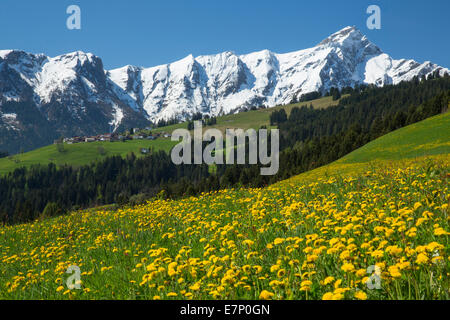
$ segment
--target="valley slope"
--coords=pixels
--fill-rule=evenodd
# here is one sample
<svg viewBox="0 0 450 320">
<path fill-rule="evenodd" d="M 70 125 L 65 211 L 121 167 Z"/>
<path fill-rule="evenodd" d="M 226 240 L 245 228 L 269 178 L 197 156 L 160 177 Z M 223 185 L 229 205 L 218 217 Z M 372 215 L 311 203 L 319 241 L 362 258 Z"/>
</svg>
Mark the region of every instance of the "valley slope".
<svg viewBox="0 0 450 320">
<path fill-rule="evenodd" d="M 449 268 L 448 249 L 448 171 L 450 163 L 448 149 L 438 156 L 426 145 L 448 143 L 448 136 L 442 138 L 434 135 L 435 125 L 449 130 L 449 117 L 446 113 L 394 132 L 355 152 L 350 163 L 344 164 L 349 170 L 344 174 L 340 161 L 265 188 L 240 188 L 217 191 L 177 200 L 154 199 L 143 205 L 113 210 L 101 208 L 75 212 L 69 215 L 21 225 L 0 227 L 0 262 L 7 267 L 0 270 L 0 299 L 142 299 L 331 299 L 335 300 L 350 299 L 449 299 L 445 270 Z M 366 283 L 368 266 L 376 264 L 383 270 L 383 290 L 368 290 Z M 80 266 L 82 272 L 82 290 L 69 290 L 65 287 L 66 269 L 71 265 Z M 377 144 L 388 150 L 394 148 L 400 156 L 390 153 L 381 160 L 367 162 L 366 154 L 377 151 Z M 428 137 L 426 141 L 405 141 L 405 132 L 411 132 L 418 137 Z M 412 156 L 411 150 L 415 150 L 427 158 L 399 159 Z"/>
<path fill-rule="evenodd" d="M 140 153 L 140 148 L 154 148 L 154 150 L 163 150 L 167 152 L 177 143 L 163 137 L 153 141 L 143 140 L 121 142 L 106 142 L 84 143 L 70 145 L 64 144 L 65 152 L 58 152 L 56 145 L 50 145 L 24 153 L 0 159 L 0 174 L 4 174 L 12 171 L 17 168 L 26 167 L 36 164 L 46 165 L 52 163 L 59 165 L 68 165 L 79 166 L 103 159 L 109 156 L 119 155 L 124 156 L 132 152 L 138 156 Z M 215 128 L 224 132 L 226 128 L 240 128 L 245 130 L 249 128 L 258 129 L 262 126 L 270 126 L 269 118 L 271 113 L 276 110 L 284 109 L 288 115 L 294 107 L 306 104 L 311 104 L 316 108 L 322 109 L 330 106 L 337 105 L 339 101 L 333 101 L 331 97 L 326 97 L 315 100 L 271 108 L 255 110 L 217 117 L 217 124 L 204 129 Z M 173 130 L 180 128 L 187 128 L 187 123 L 183 122 L 178 124 L 154 129 L 153 132 L 163 132 L 172 133 Z M 99 154 L 99 147 L 103 147 L 105 154 Z"/>
</svg>

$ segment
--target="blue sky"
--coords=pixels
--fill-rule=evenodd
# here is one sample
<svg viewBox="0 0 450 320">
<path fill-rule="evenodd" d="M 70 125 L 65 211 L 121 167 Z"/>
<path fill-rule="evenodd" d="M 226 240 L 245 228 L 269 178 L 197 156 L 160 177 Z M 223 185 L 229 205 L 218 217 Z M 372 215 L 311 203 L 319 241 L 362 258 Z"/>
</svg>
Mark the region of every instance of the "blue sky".
<svg viewBox="0 0 450 320">
<path fill-rule="evenodd" d="M 450 9 L 450 0 L 412 0 L 408 1 L 376 0 L 350 0 L 340 1 L 316 0 L 312 1 L 294 0 L 228 0 L 224 1 L 210 0 L 129 0 L 125 1 L 105 0 L 42 0 L 38 1 L 20 0 L 0 0 L 0 49 L 20 49 L 35 53 L 43 53 L 53 56 L 78 50 L 94 53 L 102 58 L 107 70 L 129 64 L 147 67 L 171 62 L 191 54 L 195 56 L 216 53 L 228 50 L 240 54 L 266 49 L 281 53 L 303 49 L 313 46 L 329 35 L 348 25 L 355 25 L 385 52 L 396 58 L 412 58 L 420 62 L 427 60 L 450 68 L 450 20 L 448 16 Z M 66 26 L 66 8 L 72 4 L 79 5 L 82 11 L 82 30 L 68 30 Z M 366 26 L 366 9 L 371 3 L 381 6 L 382 30 L 369 30 Z"/>
</svg>

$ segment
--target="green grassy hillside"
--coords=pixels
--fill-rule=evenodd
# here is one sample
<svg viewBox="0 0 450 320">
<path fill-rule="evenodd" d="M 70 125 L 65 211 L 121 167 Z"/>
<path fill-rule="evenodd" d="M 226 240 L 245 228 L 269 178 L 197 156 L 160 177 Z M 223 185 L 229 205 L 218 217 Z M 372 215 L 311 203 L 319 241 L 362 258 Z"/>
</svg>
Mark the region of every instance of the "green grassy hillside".
<svg viewBox="0 0 450 320">
<path fill-rule="evenodd" d="M 435 116 L 392 132 L 373 141 L 332 163 L 301 174 L 276 184 L 282 184 L 315 179 L 319 176 L 326 176 L 356 174 L 382 164 L 388 166 L 392 163 L 406 162 L 413 158 L 422 158 L 428 156 L 448 160 L 450 153 L 450 112 Z"/>
<path fill-rule="evenodd" d="M 426 155 L 446 154 L 450 152 L 450 113 L 445 113 L 408 126 L 395 131 L 381 137 L 371 142 L 349 154 L 338 161 L 344 163 L 354 163 L 365 162 L 375 160 L 393 160 L 418 157 Z"/>
<path fill-rule="evenodd" d="M 255 110 L 236 114 L 222 116 L 217 118 L 217 124 L 207 128 L 217 128 L 223 132 L 228 128 L 240 128 L 245 130 L 251 128 L 258 129 L 265 124 L 268 128 L 270 125 L 270 114 L 277 110 L 284 109 L 289 116 L 291 110 L 295 107 L 312 104 L 315 109 L 323 109 L 338 104 L 339 101 L 333 101 L 331 97 L 324 97 L 315 100 L 282 106 L 278 106 L 272 108 Z M 168 126 L 155 129 L 156 132 L 172 132 L 176 129 L 183 128 L 187 128 L 187 122 L 174 125 Z"/>
<path fill-rule="evenodd" d="M 0 159 L 0 174 L 6 173 L 20 167 L 29 166 L 36 164 L 43 164 L 54 163 L 58 165 L 68 164 L 73 165 L 82 165 L 87 164 L 93 161 L 97 161 L 109 156 L 118 155 L 125 156 L 133 151 L 136 155 L 140 155 L 140 148 L 154 148 L 155 151 L 160 150 L 168 151 L 177 143 L 166 139 L 159 139 L 157 140 L 132 140 L 124 142 L 103 142 L 81 143 L 69 145 L 65 144 L 63 153 L 58 151 L 56 145 L 51 145 L 22 154 Z M 100 152 L 99 147 L 103 147 L 105 153 Z"/>
<path fill-rule="evenodd" d="M 424 159 L 385 160 L 415 156 L 410 150 L 421 150 L 422 155 L 435 154 L 437 149 L 426 146 L 449 142 L 434 132 L 448 129 L 448 115 L 441 115 L 392 133 L 355 152 L 352 156 L 353 162 L 366 161 L 365 155 L 377 155 L 384 159 L 361 163 L 342 163 L 345 159 L 265 188 L 234 188 L 176 200 L 154 199 L 143 205 L 115 210 L 101 208 L 75 212 L 69 215 L 21 225 L 0 227 L 0 264 L 6 266 L 0 269 L 0 299 L 82 299 L 191 299 L 198 300 L 217 299 L 344 300 L 358 299 L 421 300 L 449 300 L 447 277 L 450 264 L 448 253 L 449 222 L 448 217 L 448 185 L 445 177 L 450 165 L 449 153 Z M 377 265 L 382 271 L 382 290 L 369 290 L 367 267 Z M 66 272 L 70 266 L 80 267 L 79 289 L 69 289 L 66 282 L 71 275 Z M 340 175 L 339 168 L 349 169 L 345 175 Z M 384 150 L 391 152 L 384 156 L 378 154 Z"/>
<path fill-rule="evenodd" d="M 108 156 L 117 155 L 124 156 L 132 152 L 139 154 L 140 148 L 147 148 L 152 147 L 156 150 L 161 150 L 168 151 L 177 143 L 167 139 L 159 139 L 154 141 L 144 140 L 111 143 L 107 142 L 84 143 L 71 145 L 65 145 L 66 152 L 62 153 L 58 152 L 55 145 L 51 145 L 22 154 L 16 155 L 12 157 L 0 159 L 0 174 L 4 174 L 18 168 L 35 164 L 47 164 L 52 162 L 58 165 L 68 164 L 73 165 L 82 165 L 87 164 L 93 161 L 97 161 Z M 272 112 L 284 108 L 288 115 L 295 106 L 308 105 L 312 104 L 316 109 L 326 108 L 333 105 L 337 105 L 338 101 L 333 101 L 331 97 L 325 97 L 316 100 L 283 106 L 246 112 L 218 117 L 217 124 L 207 128 L 216 128 L 224 132 L 226 128 L 241 128 L 245 130 L 249 128 L 259 129 L 263 124 L 269 127 L 270 123 L 269 119 Z M 179 124 L 158 128 L 153 131 L 158 132 L 166 132 L 170 133 L 179 128 L 187 128 L 187 122 Z M 102 155 L 99 151 L 100 145 L 104 148 L 106 153 Z"/>
</svg>

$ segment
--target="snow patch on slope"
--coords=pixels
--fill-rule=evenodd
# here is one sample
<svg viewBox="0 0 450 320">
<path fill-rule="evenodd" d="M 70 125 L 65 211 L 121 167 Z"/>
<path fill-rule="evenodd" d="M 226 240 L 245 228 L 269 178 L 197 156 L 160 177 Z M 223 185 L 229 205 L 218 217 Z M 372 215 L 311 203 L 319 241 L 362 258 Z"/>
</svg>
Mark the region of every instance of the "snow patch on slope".
<svg viewBox="0 0 450 320">
<path fill-rule="evenodd" d="M 60 56 L 54 58 L 50 58 L 48 62 L 43 67 L 39 77 L 39 82 L 36 88 L 36 92 L 39 96 L 41 100 L 41 103 L 49 103 L 55 93 L 61 93 L 72 86 L 73 82 L 76 82 L 78 76 L 77 69 L 82 63 L 92 58 L 92 54 L 86 54 L 79 52 L 76 52 Z M 88 88 L 91 86 L 86 82 Z"/>
<path fill-rule="evenodd" d="M 0 58 L 5 59 L 5 57 L 9 55 L 10 53 L 14 51 L 15 50 L 0 50 Z"/>
<path fill-rule="evenodd" d="M 113 103 L 113 114 L 112 112 L 113 119 L 108 123 L 114 128 L 113 131 L 116 131 L 122 120 L 124 116 L 122 109 L 117 105 L 118 104 Z"/>
<path fill-rule="evenodd" d="M 0 111 L 0 116 L 2 120 L 3 124 L 5 124 L 7 129 L 8 130 L 12 130 L 19 131 L 18 127 L 17 114 L 13 113 L 4 113 L 3 115 Z"/>
</svg>

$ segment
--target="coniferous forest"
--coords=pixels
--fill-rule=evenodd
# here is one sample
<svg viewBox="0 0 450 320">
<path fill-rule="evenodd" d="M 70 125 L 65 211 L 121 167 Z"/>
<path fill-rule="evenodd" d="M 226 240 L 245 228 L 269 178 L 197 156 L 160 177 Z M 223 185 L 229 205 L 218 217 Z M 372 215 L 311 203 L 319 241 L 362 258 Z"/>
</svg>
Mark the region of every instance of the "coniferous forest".
<svg viewBox="0 0 450 320">
<path fill-rule="evenodd" d="M 124 205 L 140 203 L 151 197 L 180 197 L 218 189 L 241 186 L 263 186 L 334 161 L 380 136 L 402 127 L 447 111 L 450 100 L 450 77 L 434 75 L 424 79 L 420 79 L 380 88 L 372 86 L 354 88 L 339 92 L 334 91 L 332 95 L 338 97 L 342 94 L 349 94 L 340 100 L 337 106 L 319 110 L 305 102 L 305 106 L 293 108 L 289 116 L 284 111 L 275 111 L 270 118 L 271 124 L 280 127 L 280 169 L 276 176 L 261 176 L 258 165 L 218 165 L 212 170 L 206 165 L 174 165 L 169 154 L 162 152 L 153 152 L 145 157 L 137 157 L 131 154 L 124 159 L 118 156 L 106 158 L 102 161 L 79 167 L 49 165 L 18 169 L 0 178 L 0 222 L 10 224 L 31 221 L 38 218 L 59 215 L 69 211 L 94 206 L 110 204 Z"/>
</svg>

